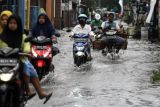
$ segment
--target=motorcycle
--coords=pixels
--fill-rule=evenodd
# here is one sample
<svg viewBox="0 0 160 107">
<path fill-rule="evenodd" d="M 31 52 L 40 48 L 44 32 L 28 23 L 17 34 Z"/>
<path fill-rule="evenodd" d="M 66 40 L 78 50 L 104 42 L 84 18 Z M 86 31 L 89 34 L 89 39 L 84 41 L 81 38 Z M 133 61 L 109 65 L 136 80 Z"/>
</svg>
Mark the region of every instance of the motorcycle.
<svg viewBox="0 0 160 107">
<path fill-rule="evenodd" d="M 111 56 L 113 61 L 115 59 L 116 51 L 117 50 L 116 47 L 116 37 L 117 31 L 113 30 L 108 30 L 107 32 L 103 33 L 100 34 L 95 36 L 95 39 L 98 41 L 99 40 L 101 44 L 100 47 L 101 45 L 100 49 L 103 49 L 102 52 L 103 55 L 107 55 L 108 52 Z M 104 45 L 104 42 L 103 44 L 101 40 L 103 36 L 107 36 L 108 40 L 108 46 Z"/>
<path fill-rule="evenodd" d="M 91 56 L 90 53 L 90 47 L 89 38 L 89 34 L 74 34 L 74 38 L 73 36 L 74 40 L 73 49 L 74 65 L 75 63 L 78 67 L 79 66 L 87 62 L 87 60 L 88 62 Z"/>
<path fill-rule="evenodd" d="M 0 49 L 0 107 L 24 107 L 27 101 L 27 95 L 25 89 L 25 85 L 23 84 L 23 80 L 22 73 L 21 75 L 23 69 L 22 65 L 20 61 L 20 56 L 19 49 L 14 49 L 8 47 Z"/>
<path fill-rule="evenodd" d="M 52 64 L 53 52 L 52 43 L 53 43 L 51 38 L 47 38 L 43 36 L 40 36 L 30 39 L 31 47 L 31 62 L 37 71 L 40 80 L 46 75 L 50 72 L 54 71 L 54 65 Z"/>
</svg>

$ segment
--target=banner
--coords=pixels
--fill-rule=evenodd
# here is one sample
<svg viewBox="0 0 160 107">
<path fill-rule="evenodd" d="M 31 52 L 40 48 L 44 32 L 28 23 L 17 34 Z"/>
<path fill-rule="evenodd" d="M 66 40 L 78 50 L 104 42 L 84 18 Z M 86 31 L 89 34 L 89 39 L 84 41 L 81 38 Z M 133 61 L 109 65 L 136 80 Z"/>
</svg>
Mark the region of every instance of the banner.
<svg viewBox="0 0 160 107">
<path fill-rule="evenodd" d="M 123 4 L 123 0 L 119 0 L 119 3 L 121 7 L 121 14 L 123 14 L 124 10 Z"/>
<path fill-rule="evenodd" d="M 150 3 L 150 11 L 147 17 L 146 22 L 146 23 L 150 23 L 154 10 L 157 0 L 151 0 Z"/>
</svg>

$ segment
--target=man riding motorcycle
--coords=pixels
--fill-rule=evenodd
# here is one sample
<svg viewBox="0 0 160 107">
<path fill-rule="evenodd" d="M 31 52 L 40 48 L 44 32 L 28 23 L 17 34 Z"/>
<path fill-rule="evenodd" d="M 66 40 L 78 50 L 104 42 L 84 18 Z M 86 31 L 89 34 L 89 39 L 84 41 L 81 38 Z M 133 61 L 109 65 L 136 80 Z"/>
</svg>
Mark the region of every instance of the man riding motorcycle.
<svg viewBox="0 0 160 107">
<path fill-rule="evenodd" d="M 120 31 L 116 25 L 117 25 L 115 21 L 114 23 L 114 14 L 112 13 L 111 12 L 108 16 L 108 20 L 102 23 L 101 27 L 102 27 L 103 32 L 106 32 L 110 30 L 114 30 L 113 29 L 117 31 L 118 33 Z M 121 37 L 117 35 L 116 36 L 115 40 L 116 46 L 116 50 L 117 48 L 116 53 L 118 54 L 120 49 L 121 49 L 125 42 L 125 40 Z M 108 37 L 104 35 L 102 38 L 102 41 L 108 48 L 109 44 L 109 37 Z M 105 54 L 106 53 L 103 49 L 102 52 L 102 54 Z M 109 51 L 111 51 L 110 49 Z"/>
<path fill-rule="evenodd" d="M 85 14 L 80 14 L 78 18 L 79 24 L 74 27 L 71 33 L 71 37 L 73 37 L 75 33 L 76 34 L 89 34 L 90 37 L 89 38 L 91 38 L 91 36 L 95 35 L 94 34 L 91 30 L 91 26 L 86 24 L 86 22 L 88 18 Z M 90 46 L 88 48 L 89 58 L 88 60 L 91 60 L 92 59 L 91 54 Z M 90 41 L 89 43 L 88 41 L 89 45 L 90 45 Z"/>
</svg>

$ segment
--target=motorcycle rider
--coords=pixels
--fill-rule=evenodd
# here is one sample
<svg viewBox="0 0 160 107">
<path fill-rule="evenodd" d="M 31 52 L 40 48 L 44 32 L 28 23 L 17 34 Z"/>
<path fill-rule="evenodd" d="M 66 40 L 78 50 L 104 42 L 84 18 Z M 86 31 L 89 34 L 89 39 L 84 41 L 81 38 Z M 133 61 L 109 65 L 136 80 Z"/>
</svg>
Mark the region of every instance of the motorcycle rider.
<svg viewBox="0 0 160 107">
<path fill-rule="evenodd" d="M 108 18 L 108 20 L 102 23 L 101 28 L 102 26 L 103 32 L 105 32 L 112 29 L 112 28 L 118 31 L 121 31 L 117 28 L 116 24 L 117 25 L 115 21 L 114 23 L 114 14 L 113 13 L 109 13 Z M 115 52 L 118 54 L 120 49 L 121 49 L 125 42 L 125 40 L 121 37 L 117 35 L 115 39 L 117 51 Z M 109 38 L 107 36 L 103 36 L 102 38 L 102 42 L 105 44 L 107 45 L 105 46 L 109 46 Z M 106 51 L 102 50 L 102 54 L 105 54 L 105 52 Z M 111 51 L 110 49 L 109 51 Z"/>
<path fill-rule="evenodd" d="M 20 17 L 15 15 L 11 15 L 8 19 L 7 21 L 7 25 L 0 36 L 0 48 L 10 47 L 13 48 L 18 48 L 24 52 L 27 53 L 30 51 L 30 45 L 29 43 L 25 43 L 24 41 L 26 37 L 27 36 L 23 34 L 22 23 Z M 22 57 L 21 60 L 24 66 L 23 74 L 23 78 L 26 85 L 26 90 L 29 97 L 27 98 L 29 99 L 36 95 L 34 93 L 33 95 L 30 89 L 28 84 L 30 79 L 32 83 L 36 90 L 38 94 L 40 99 L 46 99 L 44 103 L 44 104 L 49 100 L 52 95 L 52 93 L 48 94 L 43 91 L 41 87 L 37 73 L 34 68 L 32 64 L 30 64 L 30 63 L 26 57 Z"/>
<path fill-rule="evenodd" d="M 2 11 L 2 13 L 0 15 L 0 35 L 7 24 L 7 21 L 10 15 L 11 17 L 12 13 L 12 12 L 8 10 L 4 10 L 6 11 Z"/>
<path fill-rule="evenodd" d="M 74 27 L 72 31 L 71 36 L 72 38 L 74 35 L 75 34 L 81 34 L 81 33 L 85 34 L 89 34 L 90 38 L 92 38 L 90 37 L 94 35 L 94 34 L 91 30 L 91 26 L 87 24 L 86 23 L 86 22 L 88 18 L 85 14 L 81 14 L 78 16 L 78 20 L 79 24 Z M 89 55 L 89 59 L 87 60 L 92 60 L 90 47 L 89 45 L 88 49 Z M 90 41 L 89 44 L 90 45 Z"/>
<path fill-rule="evenodd" d="M 51 38 L 53 42 L 53 43 L 57 43 L 57 37 L 55 35 L 55 29 L 52 24 L 49 18 L 46 14 L 47 13 L 40 13 L 38 17 L 37 23 L 35 24 L 31 30 L 29 35 L 33 37 L 44 36 L 48 38 Z M 53 56 L 59 53 L 59 49 L 57 47 L 53 46 Z"/>
<path fill-rule="evenodd" d="M 101 15 L 97 13 L 96 15 L 95 13 L 95 19 L 91 21 L 91 26 L 92 28 L 97 27 L 101 27 L 101 26 L 103 22 L 101 19 Z"/>
<path fill-rule="evenodd" d="M 128 24 L 123 21 L 123 17 L 124 15 L 120 13 L 118 16 L 118 20 L 119 19 L 117 22 L 118 34 L 122 34 L 120 35 L 125 39 L 125 43 L 123 49 L 125 49 L 126 51 L 128 43 L 127 39 L 128 37 L 127 38 L 127 33 L 125 29 L 127 29 Z"/>
</svg>

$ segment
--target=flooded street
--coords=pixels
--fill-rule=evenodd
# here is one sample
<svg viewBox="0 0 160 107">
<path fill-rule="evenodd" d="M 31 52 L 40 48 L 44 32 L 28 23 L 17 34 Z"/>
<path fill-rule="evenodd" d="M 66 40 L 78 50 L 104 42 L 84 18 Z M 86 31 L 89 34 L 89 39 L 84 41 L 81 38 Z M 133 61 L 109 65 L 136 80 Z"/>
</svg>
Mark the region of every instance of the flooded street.
<svg viewBox="0 0 160 107">
<path fill-rule="evenodd" d="M 129 39 L 128 50 L 120 52 L 120 58 L 116 59 L 117 60 L 112 60 L 107 57 L 102 55 L 100 51 L 92 51 L 93 60 L 87 64 L 80 68 L 76 68 L 73 63 L 72 50 L 72 42 L 69 37 L 64 34 L 59 39 L 59 44 L 57 45 L 60 49 L 61 53 L 53 58 L 53 62 L 55 66 L 55 73 L 50 73 L 43 81 L 42 79 L 42 84 L 44 89 L 49 92 L 53 91 L 53 95 L 51 99 L 46 103 L 48 104 L 43 105 L 43 101 L 39 100 L 37 96 L 31 100 L 27 103 L 26 107 L 160 107 L 160 86 L 153 86 L 150 81 L 150 77 L 152 73 L 152 70 L 157 68 L 160 63 L 160 50 L 159 45 L 151 44 L 149 42 L 133 40 L 134 39 Z"/>
</svg>

